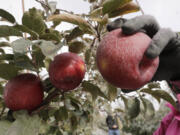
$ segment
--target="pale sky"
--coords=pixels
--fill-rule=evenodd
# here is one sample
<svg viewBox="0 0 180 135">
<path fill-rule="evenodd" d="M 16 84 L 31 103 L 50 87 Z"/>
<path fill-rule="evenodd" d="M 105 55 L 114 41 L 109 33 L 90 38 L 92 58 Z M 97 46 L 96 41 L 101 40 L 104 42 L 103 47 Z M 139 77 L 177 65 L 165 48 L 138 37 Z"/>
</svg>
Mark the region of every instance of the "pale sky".
<svg viewBox="0 0 180 135">
<path fill-rule="evenodd" d="M 139 0 L 139 2 L 141 6 L 145 13 L 146 14 L 150 14 L 156 17 L 156 18 L 162 27 L 166 27 L 170 28 L 175 31 L 180 31 L 180 19 L 179 21 L 180 15 L 180 10 L 179 5 L 180 7 L 180 1 L 178 0 Z M 88 13 L 89 11 L 89 3 L 83 0 L 56 0 L 58 3 L 57 8 L 66 9 L 64 10 L 72 11 L 76 13 Z M 0 0 L 3 1 L 0 5 L 0 8 L 6 9 L 7 10 L 13 14 L 15 16 L 19 23 L 21 23 L 22 11 L 22 9 L 21 0 Z M 35 0 L 24 0 L 25 2 L 25 9 L 27 10 L 32 7 L 42 8 L 41 7 Z M 130 18 L 134 16 L 142 14 L 139 12 L 134 14 L 134 13 L 126 15 L 125 17 Z M 69 25 L 63 25 L 68 29 Z"/>
</svg>

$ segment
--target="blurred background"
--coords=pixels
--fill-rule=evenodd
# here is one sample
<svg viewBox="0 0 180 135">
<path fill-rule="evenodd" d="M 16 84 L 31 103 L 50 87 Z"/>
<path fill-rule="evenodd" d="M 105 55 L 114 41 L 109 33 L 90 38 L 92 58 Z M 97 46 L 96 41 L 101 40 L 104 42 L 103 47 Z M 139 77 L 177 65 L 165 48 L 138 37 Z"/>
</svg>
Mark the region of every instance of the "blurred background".
<svg viewBox="0 0 180 135">
<path fill-rule="evenodd" d="M 168 27 L 175 31 L 180 31 L 180 22 L 178 21 L 180 17 L 180 7 L 179 9 L 180 1 L 178 0 L 140 0 L 138 1 L 141 7 L 145 14 L 150 14 L 154 16 L 158 21 L 162 27 Z M 83 13 L 88 13 L 90 8 L 89 9 L 90 4 L 85 0 L 55 0 L 57 1 L 57 8 L 58 8 L 66 10 L 71 11 L 78 14 Z M 22 0 L 7 0 L 5 1 L 4 1 L 0 4 L 0 8 L 2 8 L 8 11 L 13 14 L 19 23 L 21 22 L 21 18 L 23 13 L 22 6 Z M 41 5 L 34 0 L 24 0 L 25 10 L 26 12 L 30 7 L 42 8 Z M 139 15 L 143 14 L 140 12 L 135 12 L 137 13 L 133 13 L 123 16 L 129 18 Z M 72 26 L 65 23 L 63 26 L 62 24 L 60 29 L 67 29 L 71 27 Z M 133 1 L 136 2 L 135 0 Z"/>
<path fill-rule="evenodd" d="M 180 7 L 179 9 L 180 1 L 178 0 L 132 0 L 136 3 L 140 3 L 138 4 L 140 5 L 142 10 L 138 12 L 128 14 L 123 16 L 125 18 L 130 18 L 134 17 L 138 15 L 142 15 L 142 11 L 144 14 L 148 14 L 152 15 L 156 18 L 162 28 L 163 27 L 170 28 L 175 31 L 180 32 L 180 22 L 178 21 L 180 17 Z M 35 0 L 7 0 L 5 1 L 4 1 L 0 4 L 0 8 L 4 9 L 13 14 L 19 24 L 21 24 L 21 20 L 24 11 L 29 11 L 27 10 L 30 8 L 35 7 L 38 9 L 42 9 L 42 6 Z M 57 9 L 60 9 L 74 12 L 76 14 L 89 14 L 90 9 L 90 5 L 88 1 L 89 0 L 51 0 L 57 2 Z M 157 119 L 156 124 L 152 119 L 152 118 L 148 119 L 149 123 L 147 125 L 147 122 L 142 120 L 141 118 L 134 120 L 134 127 L 139 130 L 138 128 L 144 125 L 146 126 L 145 129 L 152 130 L 151 126 L 156 125 L 154 124 L 158 125 L 160 120 L 162 116 L 166 114 L 169 111 L 166 109 L 164 109 L 164 102 L 161 104 L 158 103 L 156 99 L 153 98 L 149 95 L 147 95 L 147 98 L 151 99 L 152 102 L 155 108 L 157 114 L 154 118 L 156 121 Z M 72 29 L 73 25 L 68 23 L 63 22 L 55 29 L 58 29 L 58 31 L 63 31 Z M 123 100 L 119 99 L 111 103 L 111 106 L 108 106 L 109 108 L 114 107 L 112 108 L 117 108 L 122 106 L 122 101 Z M 165 90 L 170 91 L 167 87 L 166 83 L 162 83 L 162 88 Z M 138 120 L 140 121 L 139 127 L 135 127 Z M 103 112 L 102 113 L 103 118 L 101 119 L 104 123 L 105 117 L 103 116 L 105 116 Z M 97 116 L 96 123 L 100 123 L 99 120 L 99 116 Z M 62 49 L 66 51 L 67 51 L 67 47 L 66 47 Z M 12 41 L 13 40 L 17 38 L 11 37 Z M 133 91 L 129 96 L 134 95 Z M 0 24 L 3 24 L 7 22 L 5 22 L 0 22 Z M 105 134 L 104 132 L 102 133 L 98 133 L 101 134 Z M 99 128 L 95 129 L 99 131 Z M 160 107 L 160 112 L 159 110 Z"/>
</svg>

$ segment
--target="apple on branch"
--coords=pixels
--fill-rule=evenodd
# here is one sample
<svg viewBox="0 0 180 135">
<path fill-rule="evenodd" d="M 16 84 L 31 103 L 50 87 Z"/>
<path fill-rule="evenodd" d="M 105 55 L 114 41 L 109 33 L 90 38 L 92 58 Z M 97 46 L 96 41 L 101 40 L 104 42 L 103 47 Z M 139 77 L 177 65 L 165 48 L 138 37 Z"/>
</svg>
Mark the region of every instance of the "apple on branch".
<svg viewBox="0 0 180 135">
<path fill-rule="evenodd" d="M 53 85 L 59 89 L 63 91 L 67 91 L 72 90 L 79 86 L 79 85 L 82 81 L 84 77 L 86 69 L 84 61 L 81 58 L 81 57 L 74 53 L 68 52 L 64 53 L 62 53 L 56 56 L 54 59 L 51 63 L 49 69 L 49 74 L 50 80 Z"/>
<path fill-rule="evenodd" d="M 31 111 L 37 107 L 42 103 L 44 95 L 43 90 L 43 86 L 41 81 L 40 78 L 33 74 L 29 73 L 25 73 L 17 76 L 8 81 L 8 82 L 5 87 L 3 97 L 4 95 L 4 100 L 7 107 L 12 110 L 14 111 L 21 110 L 26 110 Z"/>
</svg>

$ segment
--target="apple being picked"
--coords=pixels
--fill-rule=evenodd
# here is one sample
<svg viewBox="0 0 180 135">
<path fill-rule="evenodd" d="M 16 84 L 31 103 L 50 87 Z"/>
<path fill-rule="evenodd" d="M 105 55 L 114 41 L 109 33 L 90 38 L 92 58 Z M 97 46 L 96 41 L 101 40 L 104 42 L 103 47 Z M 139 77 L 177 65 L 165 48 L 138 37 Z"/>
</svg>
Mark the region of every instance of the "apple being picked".
<svg viewBox="0 0 180 135">
<path fill-rule="evenodd" d="M 50 80 L 53 85 L 59 89 L 63 91 L 67 91 L 72 90 L 79 86 L 79 85 L 82 81 L 84 77 L 86 68 L 85 69 L 85 64 L 81 57 L 74 53 L 68 52 L 64 53 L 62 53 L 56 56 L 55 57 L 53 61 L 51 63 L 49 67 L 49 74 Z"/>
<path fill-rule="evenodd" d="M 8 81 L 8 82 L 5 87 L 3 97 L 4 95 L 4 100 L 7 107 L 10 109 L 15 111 L 20 110 L 26 110 L 31 111 L 37 107 L 42 103 L 44 94 L 43 91 L 43 86 L 41 82 L 40 78 L 33 74 L 29 73 L 25 73 L 17 76 Z"/>
<path fill-rule="evenodd" d="M 127 89 L 134 90 L 140 88 L 151 80 L 157 69 L 159 64 L 159 57 L 158 57 L 154 59 L 148 59 L 144 54 L 149 45 L 151 41 L 151 40 L 146 34 L 139 32 L 135 34 L 131 35 L 126 35 L 122 34 L 122 30 L 120 29 L 116 29 L 106 34 L 100 43 L 97 50 L 96 59 L 98 68 L 104 79 L 115 86 L 123 89 Z"/>
</svg>

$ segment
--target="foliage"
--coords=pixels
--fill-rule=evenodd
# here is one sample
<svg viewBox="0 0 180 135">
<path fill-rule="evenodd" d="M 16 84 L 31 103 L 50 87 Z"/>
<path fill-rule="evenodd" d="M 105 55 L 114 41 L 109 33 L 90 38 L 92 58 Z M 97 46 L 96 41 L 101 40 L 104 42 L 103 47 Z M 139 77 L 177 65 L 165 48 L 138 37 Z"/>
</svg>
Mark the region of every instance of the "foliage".
<svg viewBox="0 0 180 135">
<path fill-rule="evenodd" d="M 12 14 L 0 8 L 0 15 L 2 19 L 8 21 L 8 25 L 0 25 L 0 38 L 3 39 L 0 43 L 0 125 L 0 134 L 7 135 L 22 135 L 26 134 L 41 135 L 92 135 L 94 127 L 97 127 L 98 114 L 99 110 L 103 110 L 107 112 L 111 110 L 110 103 L 118 98 L 123 101 L 124 105 L 115 110 L 118 113 L 124 113 L 124 120 L 129 121 L 134 119 L 140 114 L 144 114 L 145 117 L 153 117 L 155 112 L 152 102 L 145 97 L 146 94 L 151 95 L 160 102 L 163 99 L 175 105 L 174 101 L 170 95 L 162 90 L 157 83 L 151 83 L 146 87 L 139 90 L 132 96 L 130 96 L 119 89 L 105 82 L 97 70 L 95 59 L 96 51 L 98 44 L 101 40 L 102 36 L 106 33 L 106 25 L 110 20 L 112 18 L 125 14 L 138 11 L 140 7 L 130 0 L 90 0 L 88 1 L 91 5 L 90 13 L 81 15 L 68 11 L 57 9 L 53 13 L 49 6 L 47 0 L 43 1 L 35 1 L 40 2 L 44 9 L 43 11 L 35 8 L 30 9 L 23 14 L 22 19 L 22 24 L 18 24 Z M 42 80 L 44 87 L 45 98 L 41 106 L 29 114 L 25 111 L 13 112 L 6 107 L 3 102 L 3 89 L 8 80 L 17 75 L 26 72 L 32 72 L 37 74 Z M 49 80 L 48 73 L 48 67 L 54 56 L 58 54 L 63 46 L 67 46 L 70 52 L 78 53 L 85 61 L 86 65 L 86 77 L 79 87 L 74 91 L 63 93 L 54 87 Z M 73 24 L 72 29 L 65 31 L 59 31 L 56 26 L 61 25 L 61 22 L 66 22 Z M 12 41 L 7 40 L 12 36 L 16 36 L 16 40 Z M 49 22 L 53 24 L 49 26 Z"/>
<path fill-rule="evenodd" d="M 169 109 L 168 108 L 164 108 L 164 103 L 162 103 L 160 109 L 156 111 L 154 117 L 153 115 L 153 120 L 152 117 L 145 117 L 142 115 L 140 115 L 134 119 L 133 119 L 128 123 L 127 123 L 124 121 L 126 124 L 124 124 L 123 131 L 128 133 L 132 133 L 134 135 L 152 135 L 155 130 L 156 130 L 159 125 L 161 120 L 169 111 Z"/>
</svg>

